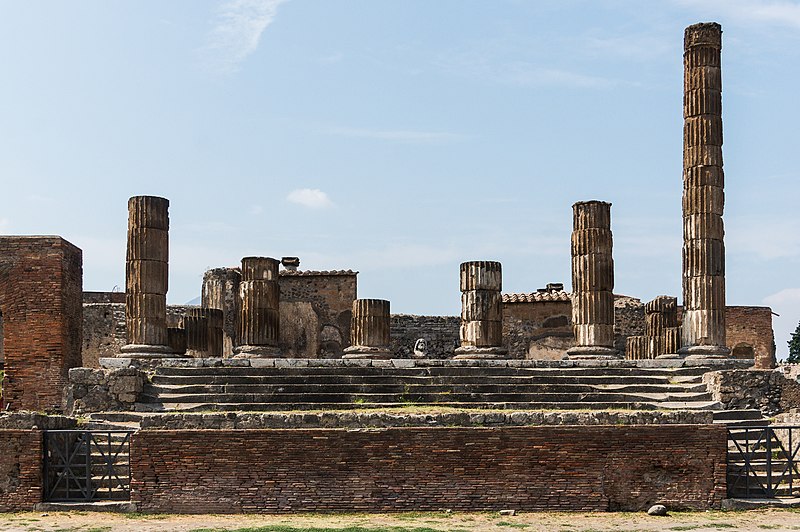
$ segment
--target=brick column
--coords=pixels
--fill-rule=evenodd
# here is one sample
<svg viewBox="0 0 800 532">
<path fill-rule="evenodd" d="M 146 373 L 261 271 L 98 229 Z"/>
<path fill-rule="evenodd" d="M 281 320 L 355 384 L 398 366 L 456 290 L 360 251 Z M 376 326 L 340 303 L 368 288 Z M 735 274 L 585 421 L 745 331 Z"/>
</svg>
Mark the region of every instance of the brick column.
<svg viewBox="0 0 800 532">
<path fill-rule="evenodd" d="M 188 309 L 183 321 L 185 330 L 187 355 L 197 358 L 222 357 L 223 337 L 223 310 L 200 308 L 198 309 Z"/>
<path fill-rule="evenodd" d="M 473 261 L 460 264 L 461 315 L 460 338 L 461 346 L 455 350 L 455 359 L 482 359 L 503 358 L 508 352 L 502 345 L 502 267 L 500 262 L 488 261 Z"/>
<path fill-rule="evenodd" d="M 247 257 L 242 259 L 242 278 L 239 288 L 239 311 L 237 344 L 234 350 L 236 358 L 276 358 L 282 356 L 278 345 L 279 337 L 279 303 L 280 295 L 278 281 L 278 269 L 279 261 L 273 258 L 263 257 Z"/>
<path fill-rule="evenodd" d="M 351 324 L 351 346 L 345 349 L 343 359 L 384 359 L 391 358 L 392 353 L 390 347 L 390 302 L 386 300 L 374 299 L 357 299 L 353 301 Z"/>
<path fill-rule="evenodd" d="M 223 311 L 223 345 L 222 356 L 227 357 L 232 356 L 236 336 L 238 312 L 239 290 L 241 279 L 241 274 L 237 268 L 215 268 L 205 272 L 203 281 L 202 294 L 202 308 L 217 309 Z"/>
<path fill-rule="evenodd" d="M 128 229 L 126 271 L 126 320 L 128 344 L 122 347 L 120 357 L 152 358 L 174 356 L 173 349 L 168 346 L 166 312 L 166 296 L 168 288 L 168 259 L 169 201 L 164 198 L 149 196 L 134 196 L 128 200 Z"/>
<path fill-rule="evenodd" d="M 577 202 L 573 205 L 572 260 L 572 305 L 573 327 L 577 346 L 567 350 L 569 358 L 577 359 L 590 358 L 618 358 L 618 353 L 614 346 L 614 268 L 612 254 L 613 241 L 610 226 L 611 216 L 610 212 L 611 204 L 600 201 Z"/>
<path fill-rule="evenodd" d="M 721 42 L 722 29 L 718 23 L 703 23 L 690 26 L 685 30 L 684 51 L 684 107 L 683 208 L 683 292 L 684 304 L 681 354 L 703 358 L 726 356 L 730 352 L 726 346 L 725 329 L 725 265 L 723 213 L 724 207 L 724 181 L 722 151 Z"/>
</svg>

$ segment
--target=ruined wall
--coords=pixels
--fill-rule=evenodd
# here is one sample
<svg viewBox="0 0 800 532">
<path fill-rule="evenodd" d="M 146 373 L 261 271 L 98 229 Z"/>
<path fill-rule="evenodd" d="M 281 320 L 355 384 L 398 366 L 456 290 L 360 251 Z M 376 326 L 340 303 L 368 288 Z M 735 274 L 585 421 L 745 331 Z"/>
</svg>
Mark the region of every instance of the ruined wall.
<svg viewBox="0 0 800 532">
<path fill-rule="evenodd" d="M 536 295 L 513 294 L 504 296 L 503 311 L 503 341 L 509 352 L 509 358 L 559 360 L 564 357 L 565 351 L 575 345 L 571 321 L 571 303 L 567 294 L 562 299 L 544 300 L 536 300 L 531 297 L 519 297 Z"/>
<path fill-rule="evenodd" d="M 125 303 L 83 303 L 83 336 L 81 358 L 83 367 L 98 368 L 100 358 L 117 356 L 121 347 L 127 344 L 125 314 Z M 197 308 L 196 306 L 186 305 L 167 305 L 167 327 L 177 327 L 188 309 Z"/>
<path fill-rule="evenodd" d="M 281 346 L 283 352 L 303 353 L 302 358 L 340 358 L 344 348 L 350 346 L 350 324 L 353 300 L 357 298 L 357 272 L 349 271 L 292 271 L 282 270 L 279 277 L 281 303 L 291 303 L 302 302 L 309 303 L 317 316 L 318 326 L 318 335 L 316 341 L 308 340 L 305 334 L 282 334 L 284 341 Z M 283 309 L 293 308 L 288 314 L 281 313 L 281 328 L 287 327 L 287 331 L 309 330 L 308 326 L 297 320 L 306 314 L 301 308 L 282 305 Z M 290 338 L 306 342 L 306 348 L 297 343 L 289 344 Z"/>
<path fill-rule="evenodd" d="M 453 357 L 455 348 L 460 345 L 459 334 L 460 318 L 456 316 L 426 316 L 395 314 L 390 316 L 390 347 L 396 358 L 411 358 L 416 340 L 422 338 L 426 340 L 428 349 L 427 358 L 435 358 L 440 359 Z"/>
<path fill-rule="evenodd" d="M 60 409 L 63 389 L 67 381 L 67 370 L 81 364 L 82 299 L 82 254 L 80 249 L 59 237 L 51 236 L 44 237 L 2 236 L 0 240 L 0 311 L 3 316 L 5 375 L 3 386 L 3 401 L 14 410 L 56 411 Z"/>
<path fill-rule="evenodd" d="M 501 509 L 581 511 L 642 510 L 659 501 L 671 508 L 717 508 L 725 495 L 726 428 L 712 425 L 675 425 L 667 426 L 555 426 L 480 428 L 396 428 L 362 431 L 335 429 L 247 430 L 141 430 L 132 436 L 132 500 L 141 511 L 191 513 L 287 512 L 294 511 L 388 512 L 451 509 L 456 511 Z"/>
<path fill-rule="evenodd" d="M 757 366 L 765 369 L 775 367 L 775 348 L 774 335 L 772 327 L 772 310 L 768 307 L 742 306 L 727 306 L 726 311 L 726 339 L 727 345 L 731 350 L 731 356 L 738 358 L 754 358 Z"/>
<path fill-rule="evenodd" d="M 110 292 L 88 291 L 84 291 L 82 295 L 82 300 L 84 304 L 97 303 L 120 303 L 124 304 L 126 301 L 126 296 L 125 292 Z"/>
<path fill-rule="evenodd" d="M 707 386 L 713 400 L 721 402 L 725 409 L 760 409 L 764 415 L 770 416 L 800 408 L 800 383 L 785 377 L 782 371 L 770 370 L 727 370 L 705 373 L 702 380 Z"/>
<path fill-rule="evenodd" d="M 42 432 L 38 430 L 17 430 L 0 429 L 0 512 L 32 511 L 35 504 L 41 502 L 43 485 L 42 472 Z"/>
</svg>

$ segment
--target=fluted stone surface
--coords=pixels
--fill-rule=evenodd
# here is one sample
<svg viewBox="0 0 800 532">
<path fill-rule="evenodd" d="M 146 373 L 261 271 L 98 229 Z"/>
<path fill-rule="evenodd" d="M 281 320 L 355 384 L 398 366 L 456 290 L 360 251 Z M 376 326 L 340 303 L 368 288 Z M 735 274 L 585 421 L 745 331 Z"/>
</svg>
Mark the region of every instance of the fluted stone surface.
<svg viewBox="0 0 800 532">
<path fill-rule="evenodd" d="M 223 314 L 221 310 L 200 308 L 198 309 L 189 309 L 183 319 L 183 323 L 185 331 L 188 355 L 196 358 L 213 357 L 222 357 L 223 335 L 222 325 L 223 321 Z"/>
<path fill-rule="evenodd" d="M 664 336 L 667 328 L 673 328 L 678 326 L 677 309 L 677 298 L 668 296 L 658 296 L 645 305 L 645 325 L 646 335 L 651 337 Z"/>
<path fill-rule="evenodd" d="M 203 281 L 202 296 L 202 307 L 221 310 L 223 314 L 223 342 L 222 357 L 232 357 L 236 336 L 238 315 L 239 287 L 241 280 L 241 274 L 239 270 L 234 268 L 215 268 L 205 272 Z"/>
<path fill-rule="evenodd" d="M 279 309 L 278 260 L 265 257 L 247 257 L 242 260 L 242 279 L 239 285 L 237 346 L 233 349 L 237 357 L 280 357 L 280 351 L 278 347 L 279 333 Z"/>
<path fill-rule="evenodd" d="M 610 203 L 598 201 L 577 202 L 573 206 L 573 230 L 571 239 L 572 273 L 572 319 L 575 338 L 577 345 L 567 351 L 570 358 L 600 358 L 617 357 L 618 353 L 614 347 L 614 304 L 613 289 L 614 285 L 613 238 L 610 226 L 611 220 Z"/>
<path fill-rule="evenodd" d="M 131 357 L 157 357 L 174 356 L 174 349 L 170 345 L 167 332 L 166 311 L 166 296 L 168 288 L 168 259 L 169 201 L 164 198 L 149 196 L 134 196 L 128 200 L 128 223 L 126 265 L 126 323 L 128 344 L 122 347 L 120 356 Z"/>
<path fill-rule="evenodd" d="M 677 317 L 677 298 L 669 296 L 658 296 L 644 305 L 645 315 L 645 335 L 641 336 L 629 337 L 626 342 L 625 358 L 633 360 L 660 358 L 675 358 L 680 344 L 680 330 Z"/>
<path fill-rule="evenodd" d="M 626 358 L 632 360 L 651 359 L 649 340 L 647 336 L 629 336 L 626 340 Z"/>
<path fill-rule="evenodd" d="M 455 350 L 457 359 L 500 358 L 508 352 L 502 345 L 502 264 L 494 261 L 473 261 L 460 264 L 461 317 L 460 336 L 461 346 Z"/>
<path fill-rule="evenodd" d="M 185 329 L 182 327 L 167 327 L 167 333 L 168 345 L 173 353 L 177 355 L 184 355 L 187 350 L 187 338 Z"/>
<path fill-rule="evenodd" d="M 686 27 L 684 42 L 684 135 L 683 180 L 683 288 L 684 310 L 680 353 L 685 355 L 712 356 L 727 355 L 729 351 L 725 346 L 725 262 L 723 213 L 724 209 L 724 178 L 722 152 L 723 137 L 722 114 L 721 41 L 722 29 L 717 23 L 702 23 Z"/>
<path fill-rule="evenodd" d="M 343 358 L 350 359 L 391 358 L 390 341 L 390 302 L 386 300 L 374 299 L 357 299 L 353 301 L 351 324 L 351 346 L 345 349 Z"/>
</svg>

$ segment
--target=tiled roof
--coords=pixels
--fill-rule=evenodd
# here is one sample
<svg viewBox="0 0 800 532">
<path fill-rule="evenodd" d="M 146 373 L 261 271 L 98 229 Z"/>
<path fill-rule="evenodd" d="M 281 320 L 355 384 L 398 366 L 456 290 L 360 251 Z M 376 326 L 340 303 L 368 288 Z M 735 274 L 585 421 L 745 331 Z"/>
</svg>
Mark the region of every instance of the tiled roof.
<svg viewBox="0 0 800 532">
<path fill-rule="evenodd" d="M 571 300 L 570 293 L 563 291 L 546 291 L 542 292 L 526 293 L 504 294 L 502 295 L 503 303 L 528 303 L 539 302 L 560 301 L 567 302 Z"/>
<path fill-rule="evenodd" d="M 348 270 L 315 271 L 313 270 L 298 270 L 294 271 L 290 270 L 282 270 L 278 273 L 282 276 L 350 276 L 358 274 L 358 271 Z"/>
</svg>

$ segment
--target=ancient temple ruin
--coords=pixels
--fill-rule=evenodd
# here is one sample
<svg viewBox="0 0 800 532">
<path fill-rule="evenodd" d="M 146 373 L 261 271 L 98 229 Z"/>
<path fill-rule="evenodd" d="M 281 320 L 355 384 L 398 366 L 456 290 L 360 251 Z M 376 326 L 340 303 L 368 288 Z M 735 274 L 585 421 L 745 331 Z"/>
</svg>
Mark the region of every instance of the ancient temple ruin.
<svg viewBox="0 0 800 532">
<path fill-rule="evenodd" d="M 498 504 L 523 510 L 640 510 L 659 500 L 677 508 L 720 508 L 725 497 L 799 495 L 780 478 L 766 486 L 753 482 L 751 461 L 759 458 L 736 453 L 736 443 L 796 471 L 799 450 L 790 428 L 773 429 L 771 423 L 799 406 L 800 384 L 776 370 L 770 308 L 725 305 L 720 49 L 722 29 L 714 23 L 690 26 L 685 32 L 682 306 L 676 296 L 661 295 L 648 302 L 615 292 L 611 204 L 600 199 L 574 203 L 571 241 L 563 243 L 565 263 L 571 261 L 571 290 L 558 282 L 532 284 L 530 293 L 502 293 L 502 263 L 481 256 L 452 268 L 452 301 L 460 303 L 460 316 L 392 315 L 390 300 L 358 298 L 357 270 L 302 270 L 300 256 L 277 257 L 276 250 L 250 250 L 238 265 L 218 265 L 203 274 L 201 305 L 167 305 L 169 249 L 169 200 L 151 195 L 129 198 L 125 293 L 82 293 L 82 251 L 58 237 L 0 237 L 0 344 L 6 365 L 2 399 L 9 414 L 0 415 L 0 472 L 12 471 L 15 483 L 0 483 L 0 511 L 32 508 L 34 504 L 105 498 L 145 512 L 387 511 L 439 509 L 496 510 Z M 84 472 L 97 467 L 115 474 L 74 476 L 76 456 Z M 67 414 L 51 418 L 31 411 Z"/>
</svg>

